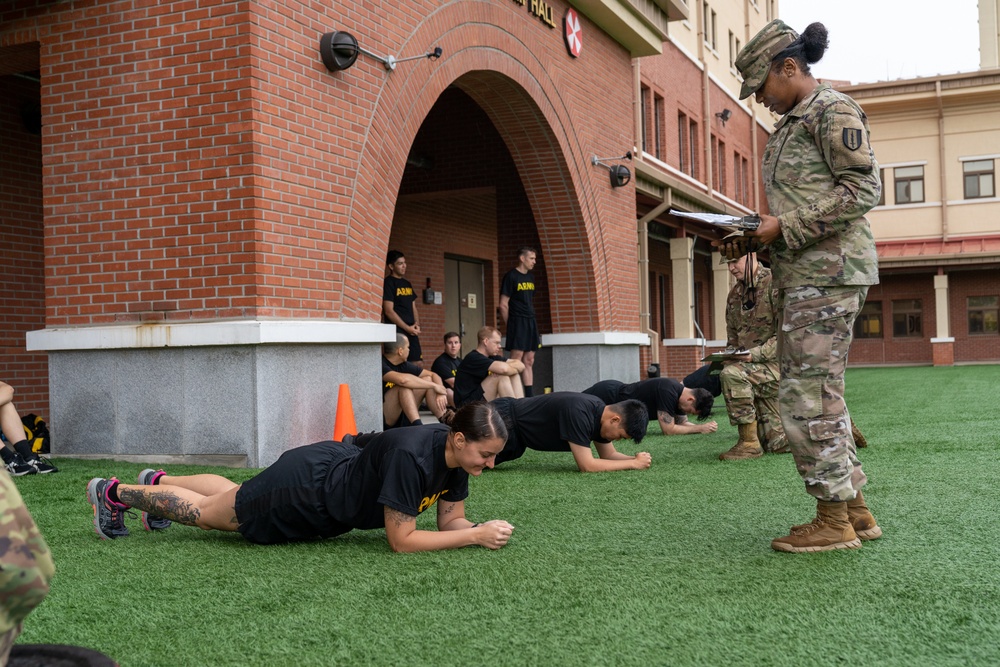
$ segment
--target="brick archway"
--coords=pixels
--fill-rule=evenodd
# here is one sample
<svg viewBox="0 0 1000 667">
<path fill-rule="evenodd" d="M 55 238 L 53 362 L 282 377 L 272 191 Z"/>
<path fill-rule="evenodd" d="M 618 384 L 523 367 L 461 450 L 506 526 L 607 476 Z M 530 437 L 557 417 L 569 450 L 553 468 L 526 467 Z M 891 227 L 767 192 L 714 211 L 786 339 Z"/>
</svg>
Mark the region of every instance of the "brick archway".
<svg viewBox="0 0 1000 667">
<path fill-rule="evenodd" d="M 484 109 L 505 141 L 516 164 L 532 208 L 549 268 L 549 289 L 560 296 L 550 304 L 554 331 L 634 330 L 638 324 L 637 281 L 634 276 L 634 190 L 610 191 L 606 172 L 589 164 L 590 154 L 624 152 L 623 146 L 631 146 L 630 132 L 594 133 L 591 114 L 631 118 L 630 92 L 586 100 L 578 85 L 561 87 L 541 56 L 526 45 L 538 40 L 537 26 L 501 6 L 470 2 L 451 4 L 425 19 L 406 43 L 419 52 L 417 45 L 441 44 L 446 54 L 436 63 L 422 62 L 407 75 L 400 70 L 385 78 L 361 153 L 349 213 L 345 273 L 361 279 L 346 281 L 341 311 L 345 317 L 373 318 L 391 223 L 408 151 L 423 121 L 442 92 L 450 85 L 458 86 Z M 621 49 L 619 67 L 630 68 L 629 56 Z M 574 73 L 582 78 L 600 74 L 582 69 Z M 561 42 L 551 41 L 564 53 Z"/>
</svg>

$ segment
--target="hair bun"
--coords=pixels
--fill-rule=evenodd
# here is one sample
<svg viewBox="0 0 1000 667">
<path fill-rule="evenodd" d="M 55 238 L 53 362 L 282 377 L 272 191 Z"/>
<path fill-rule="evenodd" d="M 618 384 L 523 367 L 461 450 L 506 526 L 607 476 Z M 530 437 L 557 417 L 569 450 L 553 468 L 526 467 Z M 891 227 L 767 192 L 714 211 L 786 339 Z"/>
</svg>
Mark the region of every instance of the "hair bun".
<svg viewBox="0 0 1000 667">
<path fill-rule="evenodd" d="M 800 39 L 803 46 L 803 50 L 807 63 L 811 64 L 820 61 L 829 45 L 828 38 L 828 32 L 824 24 L 818 22 L 814 22 L 807 26 L 801 34 Z"/>
</svg>

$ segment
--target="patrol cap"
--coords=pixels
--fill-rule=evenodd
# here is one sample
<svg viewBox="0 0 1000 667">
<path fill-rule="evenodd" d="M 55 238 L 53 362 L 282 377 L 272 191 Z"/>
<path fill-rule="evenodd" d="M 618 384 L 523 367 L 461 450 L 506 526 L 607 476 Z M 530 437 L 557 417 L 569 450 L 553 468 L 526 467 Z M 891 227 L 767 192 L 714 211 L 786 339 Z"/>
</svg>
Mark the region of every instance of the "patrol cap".
<svg viewBox="0 0 1000 667">
<path fill-rule="evenodd" d="M 774 57 L 798 39 L 799 34 L 778 18 L 769 23 L 747 43 L 737 56 L 735 64 L 743 79 L 739 99 L 744 99 L 755 93 L 764 83 Z"/>
</svg>

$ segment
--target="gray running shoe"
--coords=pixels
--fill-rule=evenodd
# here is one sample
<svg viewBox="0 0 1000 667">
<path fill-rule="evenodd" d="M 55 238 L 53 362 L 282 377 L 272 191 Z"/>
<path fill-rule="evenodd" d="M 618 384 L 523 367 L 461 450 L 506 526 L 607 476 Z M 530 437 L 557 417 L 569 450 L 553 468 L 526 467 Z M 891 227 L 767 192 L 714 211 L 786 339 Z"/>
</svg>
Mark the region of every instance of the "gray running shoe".
<svg viewBox="0 0 1000 667">
<path fill-rule="evenodd" d="M 145 512 L 141 512 L 141 519 L 144 529 L 148 531 L 154 531 L 163 530 L 170 527 L 171 521 L 162 517 Z M 157 479 L 166 473 L 162 470 L 145 469 L 138 474 L 138 485 L 154 485 Z"/>
<path fill-rule="evenodd" d="M 124 523 L 124 513 L 129 509 L 126 505 L 111 501 L 107 496 L 107 488 L 118 479 L 92 478 L 88 484 L 87 489 L 88 499 L 94 510 L 93 524 L 98 535 L 104 540 L 115 539 L 128 536 L 129 532 Z"/>
</svg>

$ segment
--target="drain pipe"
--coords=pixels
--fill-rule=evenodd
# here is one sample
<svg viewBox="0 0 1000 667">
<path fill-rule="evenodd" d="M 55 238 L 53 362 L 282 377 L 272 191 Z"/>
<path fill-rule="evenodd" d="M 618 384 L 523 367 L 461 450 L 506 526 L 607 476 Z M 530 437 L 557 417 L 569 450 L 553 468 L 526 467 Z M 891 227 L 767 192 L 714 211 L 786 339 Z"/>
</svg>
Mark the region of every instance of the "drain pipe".
<svg viewBox="0 0 1000 667">
<path fill-rule="evenodd" d="M 938 142 L 939 162 L 942 166 L 940 170 L 941 210 L 942 241 L 949 241 L 949 217 L 947 189 L 947 169 L 943 168 L 946 163 L 945 138 L 945 124 L 941 80 L 937 79 L 935 83 L 935 94 L 937 106 Z"/>
</svg>

